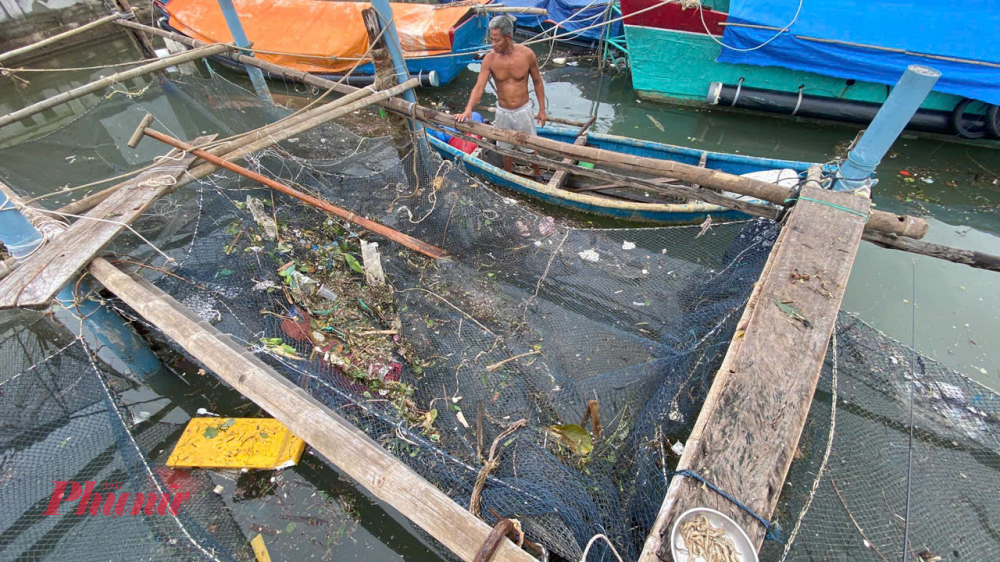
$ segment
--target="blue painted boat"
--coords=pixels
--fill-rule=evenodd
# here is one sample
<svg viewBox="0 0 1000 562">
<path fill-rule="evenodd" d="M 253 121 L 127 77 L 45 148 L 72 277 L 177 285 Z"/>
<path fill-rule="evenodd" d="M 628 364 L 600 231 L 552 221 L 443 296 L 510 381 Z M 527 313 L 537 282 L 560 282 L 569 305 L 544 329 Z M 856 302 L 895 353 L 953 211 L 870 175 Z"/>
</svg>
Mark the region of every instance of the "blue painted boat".
<svg viewBox="0 0 1000 562">
<path fill-rule="evenodd" d="M 311 0 L 284 0 L 280 2 L 259 2 L 255 0 L 235 0 L 234 4 L 257 57 L 266 61 L 333 80 L 342 78 L 368 49 L 368 37 L 361 14 L 371 4 L 359 2 L 326 2 Z M 426 4 L 392 3 L 393 16 L 410 75 L 420 79 L 422 86 L 439 86 L 449 82 L 476 59 L 476 54 L 492 49 L 488 42 L 488 15 L 467 2 L 453 7 Z M 231 41 L 229 29 L 215 0 L 158 0 L 154 4 L 162 16 L 159 20 L 160 27 L 206 42 Z M 346 83 L 358 86 L 373 83 L 374 67 L 366 61 L 351 72 Z M 226 57 L 215 57 L 217 61 L 242 70 L 241 65 Z M 313 26 L 302 22 L 317 22 Z"/>
<path fill-rule="evenodd" d="M 642 202 L 612 198 L 589 193 L 556 188 L 513 173 L 509 173 L 479 157 L 466 153 L 436 137 L 428 135 L 428 141 L 443 157 L 456 163 L 461 162 L 469 173 L 503 187 L 546 203 L 584 213 L 632 221 L 666 224 L 685 224 L 702 222 L 710 213 L 714 220 L 731 220 L 747 218 L 746 214 L 723 207 L 698 201 L 682 203 Z M 785 178 L 797 182 L 811 164 L 807 162 L 774 159 L 707 151 L 606 134 L 587 133 L 587 146 L 620 153 L 674 161 L 699 166 L 704 157 L 704 167 L 737 175 L 785 170 Z M 537 134 L 542 137 L 572 144 L 576 138 L 576 130 L 557 127 L 537 128 Z"/>
</svg>

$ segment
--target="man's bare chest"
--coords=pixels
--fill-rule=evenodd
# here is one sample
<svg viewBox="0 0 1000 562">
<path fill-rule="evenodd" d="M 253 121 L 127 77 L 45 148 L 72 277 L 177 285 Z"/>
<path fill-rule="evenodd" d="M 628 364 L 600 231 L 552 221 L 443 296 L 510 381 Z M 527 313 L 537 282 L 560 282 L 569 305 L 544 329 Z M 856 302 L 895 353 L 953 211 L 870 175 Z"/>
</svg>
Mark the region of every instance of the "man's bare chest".
<svg viewBox="0 0 1000 562">
<path fill-rule="evenodd" d="M 496 80 L 501 81 L 505 81 L 509 80 L 516 81 L 525 81 L 529 73 L 529 65 L 523 56 L 497 57 L 491 65 L 491 71 Z"/>
</svg>

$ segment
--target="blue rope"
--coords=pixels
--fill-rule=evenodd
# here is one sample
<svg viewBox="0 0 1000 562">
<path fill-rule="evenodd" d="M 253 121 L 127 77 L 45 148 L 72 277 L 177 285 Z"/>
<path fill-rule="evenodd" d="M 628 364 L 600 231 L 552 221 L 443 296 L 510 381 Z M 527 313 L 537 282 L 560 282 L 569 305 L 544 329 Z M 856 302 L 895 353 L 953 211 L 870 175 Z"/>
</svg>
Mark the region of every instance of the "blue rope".
<svg viewBox="0 0 1000 562">
<path fill-rule="evenodd" d="M 866 224 L 870 219 L 869 214 L 851 209 L 847 207 L 832 203 L 812 198 L 801 196 L 800 197 L 787 199 L 784 202 L 786 206 L 789 202 L 794 202 L 800 200 L 813 202 L 856 215 L 866 219 Z"/>
<path fill-rule="evenodd" d="M 765 540 L 782 540 L 780 537 L 780 530 L 777 524 L 769 522 L 757 514 L 750 508 L 724 491 L 720 489 L 697 473 L 691 470 L 681 470 L 679 471 L 671 471 L 669 475 L 674 476 L 674 475 L 694 478 L 706 486 L 713 491 L 719 494 L 757 520 L 766 530 Z"/>
</svg>

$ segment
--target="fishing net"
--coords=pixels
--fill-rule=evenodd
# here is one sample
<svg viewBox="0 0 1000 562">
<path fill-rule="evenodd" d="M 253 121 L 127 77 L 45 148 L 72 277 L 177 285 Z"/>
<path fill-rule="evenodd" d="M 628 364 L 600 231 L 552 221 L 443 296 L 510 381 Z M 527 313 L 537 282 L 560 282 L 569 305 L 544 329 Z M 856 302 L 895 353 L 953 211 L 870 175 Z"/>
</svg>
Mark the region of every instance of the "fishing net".
<svg viewBox="0 0 1000 562">
<path fill-rule="evenodd" d="M 587 230 L 547 215 L 470 177 L 463 169 L 423 151 L 400 156 L 389 139 L 361 137 L 330 123 L 245 159 L 248 168 L 449 251 L 450 258 L 435 261 L 232 174 L 220 172 L 165 197 L 106 249 L 119 264 L 142 275 L 346 419 L 461 505 L 470 506 L 491 526 L 500 517 L 519 519 L 530 542 L 544 546 L 556 559 L 579 560 L 590 537 L 604 533 L 624 559 L 637 559 L 678 460 L 674 445 L 686 439 L 780 227 L 762 219 L 719 225 Z M 776 519 L 785 532 L 782 540 L 765 543 L 762 558 L 803 560 L 865 559 L 898 556 L 902 549 L 911 387 L 914 418 L 909 543 L 941 557 L 996 559 L 998 509 L 987 493 L 998 487 L 997 396 L 845 316 L 838 325 L 836 352 L 831 351 Z M 149 421 L 137 422 L 114 404 L 125 386 L 144 384 L 115 374 L 77 339 L 52 359 L 64 336 L 40 315 L 29 324 L 9 321 L 3 350 L 0 515 L 1 542 L 16 557 L 60 558 L 82 534 L 115 536 L 102 552 L 113 559 L 180 552 L 180 557 L 247 557 L 246 529 L 208 492 L 204 508 L 185 507 L 178 518 L 138 517 L 117 523 L 131 528 L 109 533 L 110 518 L 77 518 L 63 526 L 38 512 L 52 494 L 52 480 L 71 480 L 113 469 L 111 464 L 90 468 L 92 458 L 120 459 L 135 491 L 164 484 L 163 461 L 179 434 L 175 425 L 139 439 Z M 0 174 L 9 185 L 26 192 L 47 192 L 135 169 L 166 150 L 147 138 L 134 152 L 124 144 L 145 111 L 156 115 L 159 129 L 186 140 L 204 133 L 207 122 L 224 136 L 258 127 L 289 113 L 217 77 L 151 84 L 141 95 L 105 97 L 74 122 L 31 143 L 0 151 Z M 108 293 L 92 293 L 129 319 L 153 342 L 184 351 Z M 386 285 L 365 279 L 361 243 L 378 242 Z M 600 541 L 590 549 L 589 561 L 614 558 Z M 833 372 L 837 375 L 836 426 L 830 421 Z M 185 478 L 207 482 L 212 471 L 184 470 Z M 68 193 L 45 203 L 54 207 L 82 194 Z M 67 440 L 80 454 L 66 456 L 59 444 Z M 829 459 L 823 463 L 829 432 L 835 437 Z M 475 485 L 486 463 L 491 467 L 481 487 Z M 35 404 L 51 418 L 25 413 Z M 74 394 L 68 406 L 50 395 Z M 48 325 L 43 338 L 27 326 Z M 823 464 L 815 497 L 809 491 Z M 28 337 L 36 348 L 14 342 Z"/>
</svg>

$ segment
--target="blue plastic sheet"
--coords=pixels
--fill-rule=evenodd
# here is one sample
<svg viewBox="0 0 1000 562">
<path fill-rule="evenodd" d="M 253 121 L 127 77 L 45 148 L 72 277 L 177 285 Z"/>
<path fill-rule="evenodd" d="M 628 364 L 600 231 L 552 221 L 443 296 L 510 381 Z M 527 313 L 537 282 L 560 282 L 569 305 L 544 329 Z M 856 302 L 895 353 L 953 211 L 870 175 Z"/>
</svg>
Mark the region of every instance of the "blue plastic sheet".
<svg viewBox="0 0 1000 562">
<path fill-rule="evenodd" d="M 994 42 L 994 35 L 1000 27 L 1000 15 L 995 0 L 967 0 L 955 3 L 926 0 L 802 0 L 801 14 L 788 31 L 761 48 L 743 52 L 724 48 L 717 61 L 765 66 L 776 66 L 850 79 L 894 85 L 909 64 L 918 64 L 934 68 L 942 73 L 935 90 L 1000 105 L 1000 42 Z M 729 22 L 783 28 L 793 20 L 800 0 L 732 0 Z M 728 46 L 746 50 L 760 45 L 775 35 L 777 31 L 728 26 L 725 31 L 723 41 Z M 811 41 L 806 38 L 827 39 L 899 50 L 894 52 L 864 47 Z M 946 57 L 989 63 L 995 66 L 945 60 L 936 57 Z"/>
</svg>

